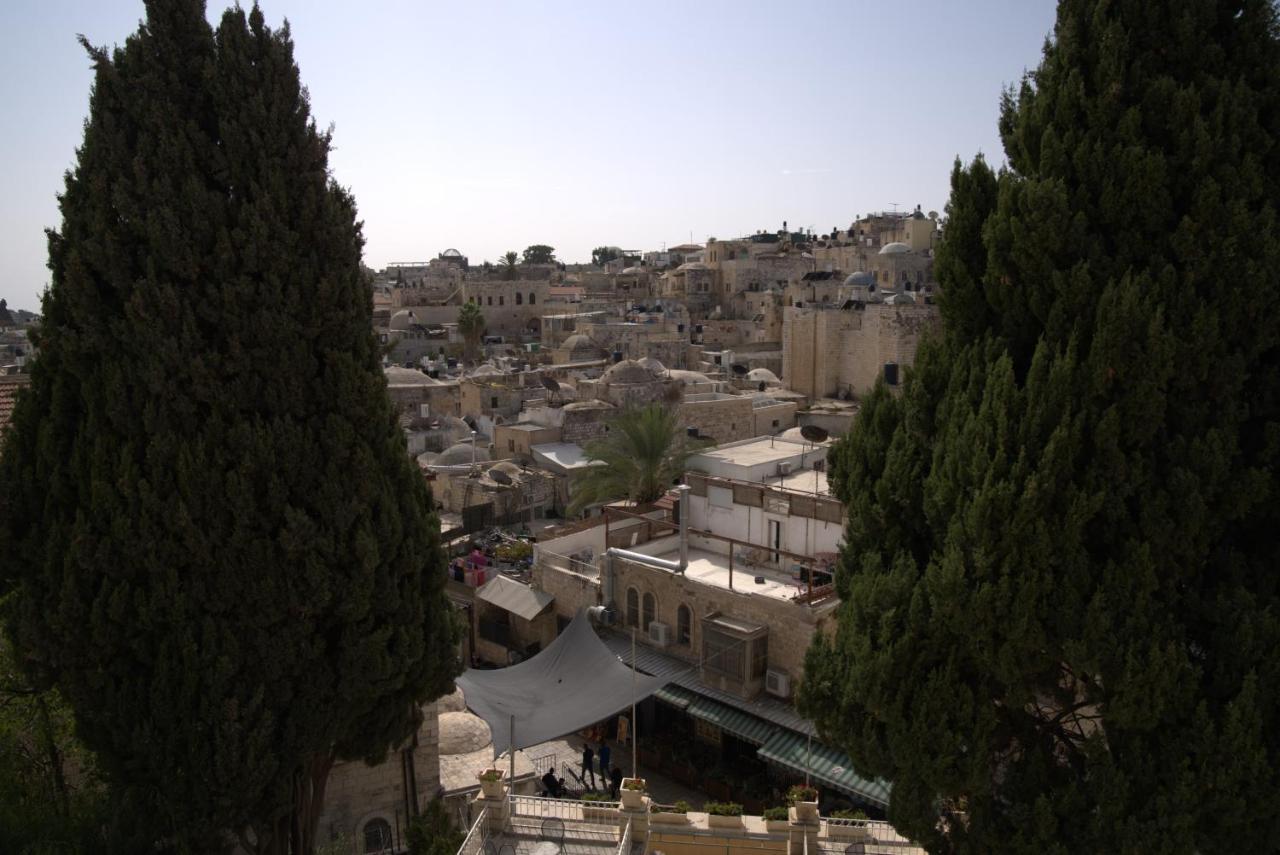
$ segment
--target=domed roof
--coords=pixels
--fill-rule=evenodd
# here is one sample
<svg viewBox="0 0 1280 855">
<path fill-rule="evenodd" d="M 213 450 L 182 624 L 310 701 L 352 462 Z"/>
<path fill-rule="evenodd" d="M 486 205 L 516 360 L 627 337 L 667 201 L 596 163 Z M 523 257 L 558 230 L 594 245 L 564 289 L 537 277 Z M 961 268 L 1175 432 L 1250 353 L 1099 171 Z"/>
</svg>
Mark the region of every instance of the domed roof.
<svg viewBox="0 0 1280 855">
<path fill-rule="evenodd" d="M 700 262 L 687 262 L 677 267 L 677 272 L 682 272 L 692 270 L 709 270 L 708 266 L 704 263 Z"/>
<path fill-rule="evenodd" d="M 495 464 L 486 471 L 490 479 L 498 483 L 503 483 L 503 474 L 513 482 L 524 480 L 525 474 L 521 467 L 513 462 L 504 460 Z M 496 472 L 503 473 L 495 478 L 492 473 Z"/>
<path fill-rule="evenodd" d="M 622 275 L 636 275 L 646 272 L 644 268 L 633 266 L 625 268 L 621 272 Z"/>
<path fill-rule="evenodd" d="M 432 465 L 437 467 L 469 465 L 473 459 L 473 448 L 471 443 L 459 443 L 449 447 L 436 458 Z M 474 450 L 474 461 L 479 462 L 489 462 L 489 454 L 487 449 L 476 446 Z"/>
<path fill-rule="evenodd" d="M 416 320 L 413 313 L 406 309 L 402 309 L 392 314 L 389 323 L 390 330 L 408 330 Z"/>
<path fill-rule="evenodd" d="M 504 372 L 499 369 L 487 363 L 479 366 L 469 373 L 468 377 L 484 377 L 500 375 Z"/>
<path fill-rule="evenodd" d="M 711 382 L 707 375 L 697 371 L 674 369 L 668 372 L 669 378 L 680 380 L 686 385 L 690 385 Z"/>
<path fill-rule="evenodd" d="M 462 689 L 455 686 L 454 691 L 448 695 L 440 698 L 437 702 L 437 711 L 440 713 L 465 711 L 465 697 Z"/>
<path fill-rule="evenodd" d="M 388 366 L 383 369 L 389 386 L 432 386 L 441 385 L 439 381 L 432 378 L 420 370 L 394 366 Z"/>
<path fill-rule="evenodd" d="M 844 282 L 845 286 L 859 286 L 864 287 L 874 285 L 876 280 L 874 275 L 867 271 L 857 271 L 847 276 Z"/>
<path fill-rule="evenodd" d="M 453 248 L 448 248 L 441 255 L 442 258 L 459 258 L 463 257 L 459 250 Z"/>
<path fill-rule="evenodd" d="M 666 370 L 664 365 L 660 361 L 653 357 L 646 357 L 638 361 L 640 365 L 655 373 L 663 372 Z"/>
<path fill-rule="evenodd" d="M 492 743 L 491 728 L 478 716 L 465 710 L 441 712 L 438 717 L 438 750 L 441 755 L 452 755 L 467 754 L 484 748 Z"/>
<path fill-rule="evenodd" d="M 880 249 L 878 255 L 892 255 L 910 252 L 910 248 L 907 244 L 900 242 L 891 242 Z"/>
<path fill-rule="evenodd" d="M 566 338 L 561 347 L 572 351 L 580 351 L 598 353 L 603 350 L 585 335 L 576 333 Z"/>
<path fill-rule="evenodd" d="M 593 399 L 586 401 L 579 401 L 567 404 L 561 409 L 564 411 L 579 411 L 597 409 L 614 409 L 613 405 L 598 399 Z"/>
<path fill-rule="evenodd" d="M 633 360 L 623 360 L 611 366 L 603 373 L 601 380 L 608 384 L 627 384 L 648 383 L 656 379 L 652 371 Z"/>
<path fill-rule="evenodd" d="M 747 372 L 746 379 L 755 382 L 778 383 L 780 382 L 776 375 L 771 371 L 765 368 L 757 368 Z"/>
</svg>

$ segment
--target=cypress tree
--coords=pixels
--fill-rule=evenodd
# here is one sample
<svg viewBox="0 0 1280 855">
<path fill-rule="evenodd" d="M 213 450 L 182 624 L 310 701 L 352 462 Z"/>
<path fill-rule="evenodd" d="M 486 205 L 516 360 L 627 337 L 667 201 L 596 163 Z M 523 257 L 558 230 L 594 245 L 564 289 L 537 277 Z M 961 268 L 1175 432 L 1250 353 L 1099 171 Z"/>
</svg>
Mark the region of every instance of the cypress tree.
<svg viewBox="0 0 1280 855">
<path fill-rule="evenodd" d="M 893 780 L 890 819 L 937 852 L 1259 852 L 1280 850 L 1280 624 L 1277 456 L 1280 452 L 1280 235 L 1280 48 L 1275 7 L 1267 1 L 1063 0 L 1040 66 L 1005 97 L 999 126 L 1009 166 L 995 177 L 981 161 L 955 170 L 939 267 L 946 332 L 925 345 L 899 399 L 880 388 L 869 397 L 850 435 L 834 450 L 830 478 L 849 513 L 837 584 L 843 601 L 834 638 L 817 640 L 808 657 L 801 701 L 824 733 L 847 749 L 861 771 Z"/>
<path fill-rule="evenodd" d="M 220 849 L 232 838 L 255 852 L 311 852 L 328 770 L 336 758 L 378 758 L 414 731 L 422 703 L 448 690 L 455 670 L 453 621 L 443 596 L 443 561 L 428 489 L 410 461 L 387 394 L 360 266 L 362 239 L 353 199 L 328 174 L 329 135 L 316 130 L 293 57 L 289 29 L 269 29 L 260 10 L 229 9 L 213 30 L 200 0 L 147 0 L 144 24 L 120 49 L 90 49 L 95 74 L 84 138 L 60 199 L 62 225 L 48 236 L 52 283 L 44 298 L 39 358 L 14 414 L 0 470 L 0 579 L 13 596 L 5 617 L 28 673 L 58 687 L 74 712 L 78 731 L 112 779 L 160 806 L 180 849 Z"/>
</svg>

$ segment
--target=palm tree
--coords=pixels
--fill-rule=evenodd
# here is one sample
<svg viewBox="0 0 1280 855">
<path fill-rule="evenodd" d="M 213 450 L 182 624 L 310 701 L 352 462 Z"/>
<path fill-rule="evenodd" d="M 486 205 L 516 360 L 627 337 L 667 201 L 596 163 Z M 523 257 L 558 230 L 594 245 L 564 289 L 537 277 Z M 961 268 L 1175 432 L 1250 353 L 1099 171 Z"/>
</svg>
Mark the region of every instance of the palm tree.
<svg viewBox="0 0 1280 855">
<path fill-rule="evenodd" d="M 503 256 L 500 263 L 504 274 L 504 279 L 509 281 L 516 279 L 517 269 L 517 265 L 519 261 L 519 256 L 517 252 L 513 251 L 508 251 Z"/>
<path fill-rule="evenodd" d="M 585 448 L 585 459 L 604 465 L 593 465 L 576 475 L 573 483 L 574 495 L 568 509 L 569 515 L 575 515 L 589 505 L 624 498 L 640 504 L 657 500 L 683 472 L 688 458 L 706 443 L 687 439 L 679 422 L 676 409 L 651 404 L 642 408 L 627 410 L 612 422 L 607 437 L 589 442 Z"/>
<path fill-rule="evenodd" d="M 458 325 L 459 333 L 464 337 L 464 358 L 469 361 L 475 360 L 485 328 L 485 319 L 478 303 L 472 302 L 466 302 L 461 306 L 458 316 Z"/>
</svg>

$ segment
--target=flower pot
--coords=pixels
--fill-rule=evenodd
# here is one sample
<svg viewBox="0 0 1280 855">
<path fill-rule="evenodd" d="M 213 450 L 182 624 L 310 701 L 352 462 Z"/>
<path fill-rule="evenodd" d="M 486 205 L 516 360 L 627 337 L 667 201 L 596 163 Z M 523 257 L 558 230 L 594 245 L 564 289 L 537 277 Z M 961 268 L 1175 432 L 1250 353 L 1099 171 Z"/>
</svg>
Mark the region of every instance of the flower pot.
<svg viewBox="0 0 1280 855">
<path fill-rule="evenodd" d="M 788 831 L 790 828 L 790 823 L 786 820 L 766 820 L 765 822 L 766 830 L 771 833 L 784 832 Z"/>
<path fill-rule="evenodd" d="M 486 770 L 478 775 L 483 796 L 487 799 L 501 799 L 504 795 L 504 783 L 503 779 L 506 774 L 501 770 L 496 770 L 498 774 L 496 778 L 492 780 L 487 780 L 485 776 L 487 772 L 491 772 L 495 770 Z"/>
<path fill-rule="evenodd" d="M 857 825 L 837 824 L 829 821 L 824 823 L 827 838 L 844 842 L 870 842 L 873 838 L 864 825 Z"/>
<path fill-rule="evenodd" d="M 743 821 L 741 816 L 725 816 L 708 814 L 708 828 L 739 829 L 743 828 Z"/>
<path fill-rule="evenodd" d="M 638 778 L 624 778 L 620 790 L 621 804 L 624 809 L 637 810 L 644 808 L 644 798 L 645 794 L 644 783 L 644 779 Z M 628 789 L 628 784 L 634 782 L 638 782 L 641 789 Z"/>
<path fill-rule="evenodd" d="M 687 813 L 682 813 L 661 811 L 649 814 L 650 824 L 669 825 L 686 825 L 688 821 Z"/>
<path fill-rule="evenodd" d="M 583 814 L 585 822 L 617 824 L 619 820 L 619 809 L 612 807 L 583 805 Z"/>
<path fill-rule="evenodd" d="M 818 819 L 818 803 L 815 799 L 814 801 L 796 801 L 793 806 L 796 820 L 802 822 L 816 822 Z"/>
</svg>

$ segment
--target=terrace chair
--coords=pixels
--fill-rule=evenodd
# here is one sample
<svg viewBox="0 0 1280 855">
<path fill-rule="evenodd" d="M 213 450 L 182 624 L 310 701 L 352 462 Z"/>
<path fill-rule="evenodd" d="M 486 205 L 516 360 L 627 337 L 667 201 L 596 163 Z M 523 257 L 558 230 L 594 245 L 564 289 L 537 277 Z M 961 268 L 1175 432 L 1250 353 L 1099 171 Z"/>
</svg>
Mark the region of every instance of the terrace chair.
<svg viewBox="0 0 1280 855">
<path fill-rule="evenodd" d="M 565 827 L 564 823 L 560 818 L 554 817 L 547 817 L 542 820 L 540 832 L 542 839 L 561 845 L 563 844 L 565 833 Z"/>
</svg>

